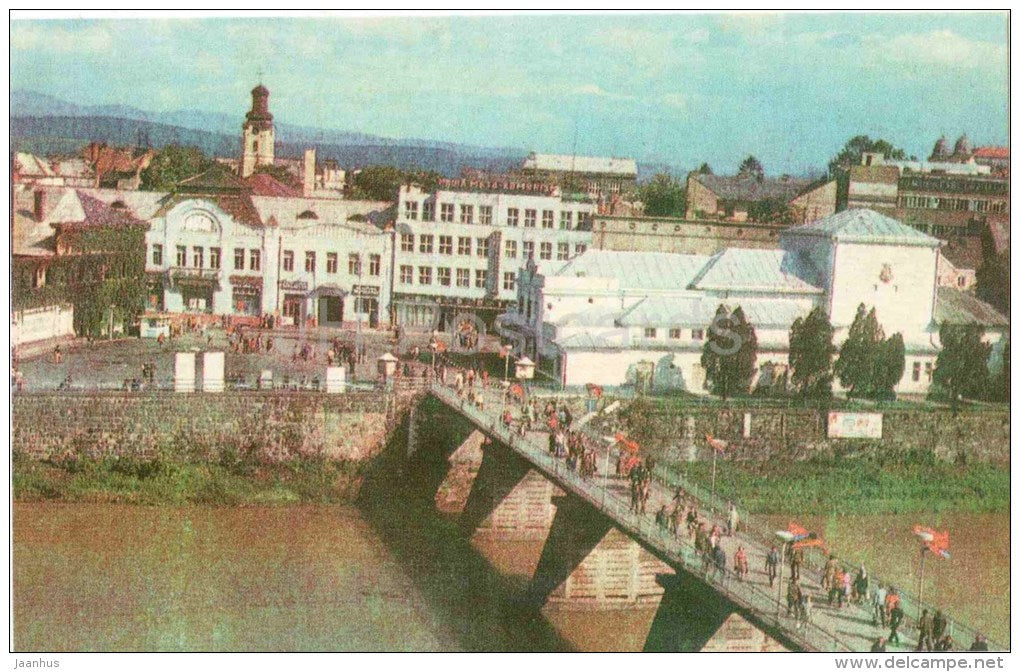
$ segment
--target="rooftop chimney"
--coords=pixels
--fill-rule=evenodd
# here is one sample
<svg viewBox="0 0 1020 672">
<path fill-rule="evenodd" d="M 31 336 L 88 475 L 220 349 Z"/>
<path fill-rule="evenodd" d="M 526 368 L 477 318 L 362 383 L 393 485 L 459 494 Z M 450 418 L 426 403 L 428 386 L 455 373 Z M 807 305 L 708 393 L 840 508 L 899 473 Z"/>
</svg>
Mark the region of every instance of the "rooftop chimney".
<svg viewBox="0 0 1020 672">
<path fill-rule="evenodd" d="M 38 189 L 34 191 L 34 206 L 33 211 L 34 217 L 37 222 L 42 222 L 44 218 L 45 213 L 46 195 L 44 189 Z"/>
<path fill-rule="evenodd" d="M 305 149 L 304 160 L 303 185 L 303 196 L 307 198 L 313 195 L 315 183 L 315 172 L 316 164 L 314 148 Z"/>
</svg>

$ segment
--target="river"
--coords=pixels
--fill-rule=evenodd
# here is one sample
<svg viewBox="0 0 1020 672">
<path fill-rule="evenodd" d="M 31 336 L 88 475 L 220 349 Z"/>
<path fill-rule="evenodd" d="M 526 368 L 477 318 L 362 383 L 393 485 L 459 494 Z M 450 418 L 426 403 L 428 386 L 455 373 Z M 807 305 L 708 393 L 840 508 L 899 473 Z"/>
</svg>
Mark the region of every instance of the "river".
<svg viewBox="0 0 1020 672">
<path fill-rule="evenodd" d="M 639 650 L 655 610 L 610 611 L 546 610 L 544 616 L 522 620 L 514 604 L 541 549 L 541 541 L 468 540 L 453 523 L 423 510 L 393 507 L 389 514 L 352 506 L 208 507 L 149 507 L 109 504 L 16 503 L 14 509 L 14 646 L 17 651 L 277 651 Z M 1008 633 L 1008 515 L 944 518 L 938 523 L 973 531 L 954 537 L 954 558 L 931 569 L 941 604 L 987 629 L 989 635 L 1003 640 Z M 834 546 L 859 548 L 852 542 L 862 530 L 887 536 L 890 548 L 901 548 L 903 519 L 886 516 L 881 520 L 804 521 L 824 529 Z M 909 575 L 902 557 L 876 549 L 866 558 L 874 572 Z"/>
</svg>

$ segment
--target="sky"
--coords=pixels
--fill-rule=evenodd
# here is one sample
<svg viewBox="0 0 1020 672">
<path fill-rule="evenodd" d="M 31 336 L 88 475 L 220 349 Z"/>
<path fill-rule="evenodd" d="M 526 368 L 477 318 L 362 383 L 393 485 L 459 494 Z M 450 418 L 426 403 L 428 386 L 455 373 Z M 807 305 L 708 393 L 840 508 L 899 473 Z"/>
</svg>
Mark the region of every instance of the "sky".
<svg viewBox="0 0 1020 672">
<path fill-rule="evenodd" d="M 394 137 L 412 137 L 557 153 L 627 156 L 692 168 L 707 160 L 718 173 L 734 171 L 744 155 L 755 154 L 770 174 L 820 171 L 848 138 L 858 134 L 882 137 L 925 159 L 941 133 L 953 140 L 965 131 L 975 145 L 1007 143 L 1008 114 L 1007 13 L 619 14 L 353 17 L 349 16 L 52 20 L 14 20 L 11 26 L 11 85 L 83 104 L 124 104 L 151 111 L 194 109 L 243 117 L 260 70 L 271 93 L 270 108 L 278 121 Z"/>
</svg>

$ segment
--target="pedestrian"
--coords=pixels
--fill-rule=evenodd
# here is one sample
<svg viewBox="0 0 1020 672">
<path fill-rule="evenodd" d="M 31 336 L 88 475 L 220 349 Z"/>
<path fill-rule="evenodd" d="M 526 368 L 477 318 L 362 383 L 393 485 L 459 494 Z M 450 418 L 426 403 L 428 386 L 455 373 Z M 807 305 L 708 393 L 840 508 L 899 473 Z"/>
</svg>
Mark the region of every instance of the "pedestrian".
<svg viewBox="0 0 1020 672">
<path fill-rule="evenodd" d="M 656 523 L 660 528 L 664 530 L 668 530 L 668 523 L 667 508 L 664 503 L 657 512 L 656 515 Z"/>
<path fill-rule="evenodd" d="M 883 628 L 887 623 L 885 608 L 885 602 L 887 593 L 884 585 L 878 583 L 878 587 L 873 596 L 873 625 L 877 626 L 881 625 Z"/>
<path fill-rule="evenodd" d="M 803 553 L 802 549 L 795 549 L 790 557 L 790 561 L 791 577 L 797 580 L 800 578 L 800 569 L 803 563 Z"/>
<path fill-rule="evenodd" d="M 975 639 L 971 646 L 969 650 L 972 651 L 989 651 L 989 647 L 986 638 L 981 634 L 976 634 Z"/>
<path fill-rule="evenodd" d="M 936 645 L 935 650 L 939 652 L 951 652 L 955 647 L 955 642 L 951 634 L 946 634 L 940 639 Z"/>
<path fill-rule="evenodd" d="M 932 619 L 927 609 L 923 609 L 922 614 L 917 624 L 918 632 L 918 641 L 916 651 L 932 651 L 933 646 L 932 639 Z"/>
<path fill-rule="evenodd" d="M 890 627 L 890 633 L 888 637 L 888 641 L 891 645 L 894 641 L 898 645 L 900 644 L 900 640 L 898 630 L 902 623 L 904 617 L 904 613 L 898 601 L 890 612 L 890 619 L 889 623 Z"/>
<path fill-rule="evenodd" d="M 888 590 L 885 600 L 885 611 L 886 617 L 891 623 L 891 616 L 893 609 L 899 606 L 900 602 L 900 598 L 895 588 L 891 587 Z"/>
<path fill-rule="evenodd" d="M 748 574 L 748 562 L 746 553 L 742 546 L 738 546 L 738 549 L 735 555 L 734 562 L 734 568 L 738 579 L 742 582 L 744 581 Z"/>
<path fill-rule="evenodd" d="M 834 555 L 830 555 L 825 565 L 823 572 L 822 586 L 825 591 L 828 592 L 832 590 L 835 580 L 838 567 L 838 562 Z"/>
<path fill-rule="evenodd" d="M 787 617 L 798 615 L 801 600 L 802 592 L 797 579 L 791 577 L 787 590 Z"/>
<path fill-rule="evenodd" d="M 813 600 L 811 595 L 805 591 L 802 593 L 801 610 L 801 623 L 805 625 L 811 622 L 813 610 Z"/>
<path fill-rule="evenodd" d="M 765 570 L 768 576 L 770 587 L 774 585 L 775 580 L 777 576 L 780 558 L 777 548 L 773 545 L 766 556 L 765 565 Z"/>
<path fill-rule="evenodd" d="M 718 575 L 721 581 L 725 581 L 726 577 L 726 554 L 721 545 L 716 545 L 714 549 L 715 572 L 713 576 Z"/>
<path fill-rule="evenodd" d="M 866 603 L 869 591 L 869 577 L 865 566 L 862 564 L 854 581 L 854 601 L 858 604 Z"/>
<path fill-rule="evenodd" d="M 735 534 L 739 525 L 740 518 L 735 505 L 730 501 L 727 523 L 727 535 L 731 536 Z"/>
<path fill-rule="evenodd" d="M 932 621 L 932 641 L 935 643 L 940 642 L 945 632 L 947 625 L 947 621 L 941 610 L 937 610 Z"/>
<path fill-rule="evenodd" d="M 849 604 L 852 596 L 852 587 L 853 583 L 851 573 L 848 571 L 844 571 L 842 577 L 842 587 L 840 597 L 840 608 L 843 608 L 844 603 Z"/>
<path fill-rule="evenodd" d="M 886 646 L 886 640 L 884 637 L 880 637 L 875 640 L 869 652 L 876 653 L 883 653 L 887 651 Z"/>
</svg>

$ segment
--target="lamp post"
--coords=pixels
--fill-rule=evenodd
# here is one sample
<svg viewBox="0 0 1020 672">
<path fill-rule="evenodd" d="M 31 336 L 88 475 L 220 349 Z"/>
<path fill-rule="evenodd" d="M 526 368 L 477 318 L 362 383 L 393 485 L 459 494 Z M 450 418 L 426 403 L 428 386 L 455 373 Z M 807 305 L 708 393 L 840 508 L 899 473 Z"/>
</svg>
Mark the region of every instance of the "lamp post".
<svg viewBox="0 0 1020 672">
<path fill-rule="evenodd" d="M 789 545 L 794 539 L 794 534 L 786 530 L 780 530 L 775 533 L 782 542 L 782 549 L 779 563 L 777 596 L 776 619 L 779 620 L 781 611 L 783 578 L 783 568 L 786 557 L 787 550 Z"/>
</svg>

